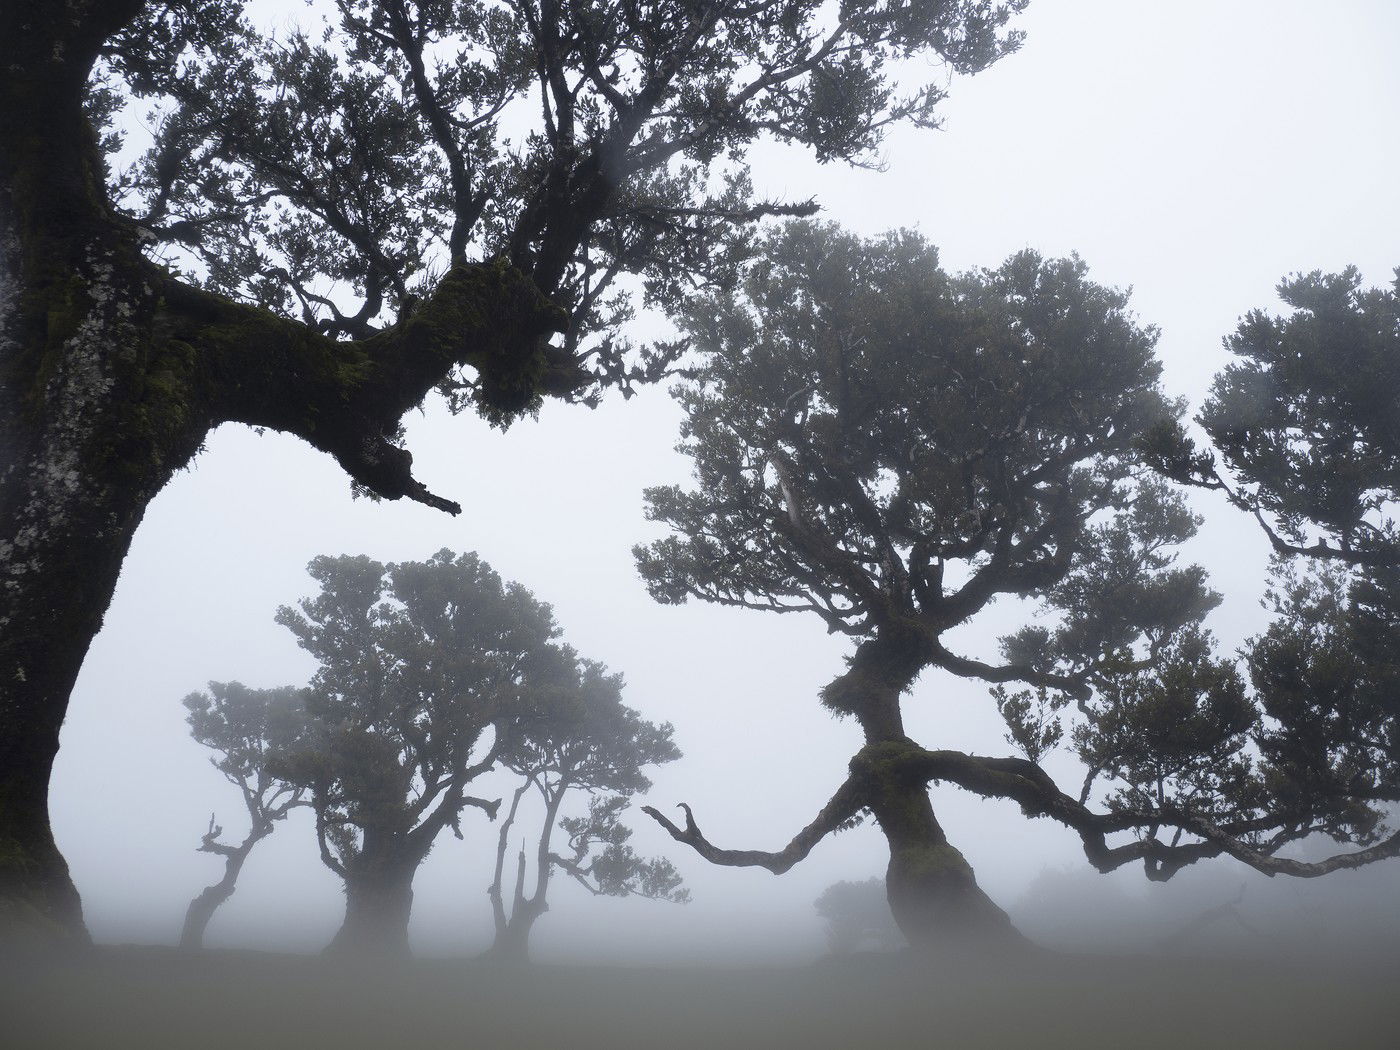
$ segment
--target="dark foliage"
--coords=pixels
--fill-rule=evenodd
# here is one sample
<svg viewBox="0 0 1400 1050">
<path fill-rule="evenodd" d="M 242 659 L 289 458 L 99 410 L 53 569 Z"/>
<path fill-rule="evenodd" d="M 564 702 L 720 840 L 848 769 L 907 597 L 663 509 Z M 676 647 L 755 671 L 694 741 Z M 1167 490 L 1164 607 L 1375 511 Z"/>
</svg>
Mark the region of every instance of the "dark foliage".
<svg viewBox="0 0 1400 1050">
<path fill-rule="evenodd" d="M 1236 360 L 1218 376 L 1199 418 L 1216 452 L 1201 450 L 1180 430 L 1158 431 L 1147 444 L 1160 470 L 1181 481 L 1223 490 L 1236 505 L 1254 514 L 1279 554 L 1306 554 L 1360 567 L 1394 566 L 1400 558 L 1392 512 L 1400 493 L 1400 408 L 1393 393 L 1400 383 L 1400 272 L 1391 288 L 1362 289 L 1359 272 L 1352 267 L 1339 274 L 1295 275 L 1279 284 L 1279 296 L 1293 312 L 1283 317 L 1252 310 L 1224 343 Z"/>
<path fill-rule="evenodd" d="M 868 806 L 891 841 L 890 898 L 904 931 L 915 942 L 929 933 L 907 900 L 913 882 L 943 917 L 986 909 L 966 872 L 959 893 L 926 871 L 955 866 L 923 791 L 932 779 L 1019 802 L 1029 816 L 1051 816 L 1079 832 L 1090 860 L 1103 871 L 1140 859 L 1151 878 L 1165 879 L 1187 864 L 1225 852 L 1270 874 L 1314 875 L 1391 855 L 1400 839 L 1376 842 L 1376 813 L 1365 804 L 1393 779 L 1389 710 L 1365 678 L 1390 675 L 1390 658 L 1370 665 L 1352 638 L 1372 637 L 1382 649 L 1394 622 L 1375 607 L 1341 625 L 1341 603 L 1326 608 L 1317 590 L 1293 588 L 1278 605 L 1279 621 L 1249 652 L 1250 690 L 1231 660 L 1216 655 L 1201 620 L 1218 602 L 1199 567 L 1177 565 L 1174 551 L 1198 525 L 1178 495 L 1150 472 L 1143 451 L 1179 427 L 1180 408 L 1161 397 L 1151 331 L 1136 325 L 1121 294 L 1092 284 L 1079 260 L 1046 261 L 1025 252 L 994 270 L 949 277 L 925 242 L 907 232 L 865 242 L 823 225 L 794 224 L 771 238 L 739 291 L 693 298 L 684 321 L 700 355 L 694 380 L 675 391 L 687 412 L 681 449 L 694 460 L 697 487 L 650 489 L 648 511 L 676 534 L 636 552 L 641 572 L 658 601 L 700 600 L 782 612 L 809 611 L 856 643 L 847 672 L 822 690 L 827 707 L 860 720 L 868 741 L 846 782 L 816 820 L 781 853 L 718 850 L 705 841 L 688 810 L 685 829 L 659 817 L 673 835 L 717 862 L 784 869 Z M 903 731 L 899 696 L 929 667 L 987 682 L 1023 758 L 992 759 L 918 747 Z M 945 638 L 1003 595 L 1038 602 L 1035 620 L 1003 641 L 1000 663 L 954 652 Z M 1037 762 L 1067 737 L 1089 771 L 1077 798 L 1063 793 Z M 1364 848 L 1309 865 L 1275 856 L 1282 847 L 1319 831 Z M 1353 655 L 1343 674 L 1334 665 L 1343 651 Z M 1110 846 L 1108 836 L 1126 832 L 1132 841 Z M 910 838 L 910 805 L 921 814 Z"/>
<path fill-rule="evenodd" d="M 568 351 L 601 334 L 581 357 L 593 383 L 630 383 L 664 365 L 664 354 L 628 364 L 614 335 L 633 307 L 618 278 L 637 277 L 644 302 L 665 307 L 696 282 L 728 281 L 747 250 L 743 229 L 766 216 L 811 212 L 813 202 L 767 200 L 753 193 L 742 150 L 759 135 L 808 147 L 820 161 L 869 159 L 892 123 L 932 124 L 944 92 L 936 82 L 896 89 L 889 69 L 895 60 L 932 53 L 957 72 L 977 72 L 1018 44 L 1004 26 L 1023 1 L 850 2 L 834 17 L 813 0 L 669 0 L 636 4 L 518 0 L 500 4 L 397 0 L 335 0 L 319 25 L 268 36 L 220 0 L 196 0 L 172 9 L 153 7 L 107 44 L 93 113 L 103 117 L 121 96 L 156 103 L 159 120 L 153 148 L 113 183 L 117 198 L 145 229 L 198 261 L 199 281 L 212 290 L 298 317 L 330 334 L 363 339 L 431 293 L 443 268 L 470 260 L 507 258 L 568 313 Z M 533 390 L 516 400 L 459 372 L 449 388 L 500 418 L 538 403 Z"/>
</svg>

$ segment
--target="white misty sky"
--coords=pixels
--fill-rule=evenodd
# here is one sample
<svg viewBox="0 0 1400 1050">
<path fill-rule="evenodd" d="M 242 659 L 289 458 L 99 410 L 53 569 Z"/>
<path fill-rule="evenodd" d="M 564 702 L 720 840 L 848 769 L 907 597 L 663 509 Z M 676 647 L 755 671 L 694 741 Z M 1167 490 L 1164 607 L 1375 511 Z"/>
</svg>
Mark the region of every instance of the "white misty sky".
<svg viewBox="0 0 1400 1050">
<path fill-rule="evenodd" d="M 180 697 L 216 678 L 263 686 L 305 682 L 313 667 L 272 613 L 312 591 L 303 567 L 315 554 L 364 553 L 389 562 L 469 548 L 552 604 L 570 642 L 628 677 L 627 701 L 653 719 L 673 721 L 685 758 L 656 773 L 653 804 L 692 803 L 709 837 L 723 845 L 777 848 L 813 816 L 839 782 L 860 734 L 821 711 L 815 693 L 840 668 L 845 645 L 811 620 L 703 607 L 660 608 L 649 601 L 631 565 L 630 546 L 657 534 L 641 518 L 642 487 L 687 479 L 687 462 L 672 451 L 679 415 L 659 389 L 627 403 L 614 397 L 596 411 L 555 405 L 503 435 L 432 405 L 407 421 L 419 477 L 466 508 L 457 519 L 411 504 L 355 502 L 333 462 L 294 439 L 227 426 L 151 506 L 76 689 L 53 782 L 55 828 L 99 940 L 173 940 L 189 897 L 217 875 L 218 861 L 194 851 L 212 809 L 235 831 L 241 802 L 186 734 Z M 1139 317 L 1160 327 L 1167 387 L 1197 404 L 1223 359 L 1219 342 L 1246 309 L 1277 306 L 1273 285 L 1288 272 L 1358 265 L 1369 283 L 1385 283 L 1400 260 L 1400 199 L 1394 191 L 1400 111 L 1400 5 L 1372 2 L 1036 0 L 1022 20 L 1025 48 L 978 78 L 953 80 L 941 132 L 898 131 L 886 143 L 883 173 L 819 166 L 793 150 L 756 149 L 755 176 L 765 191 L 819 197 L 827 215 L 864 234 L 915 226 L 941 247 L 948 268 L 992 265 L 1025 246 L 1053 256 L 1078 251 L 1099 282 L 1130 287 Z M 810 904 L 828 882 L 883 872 L 885 849 L 873 826 L 839 835 L 782 879 L 762 871 L 711 868 L 635 816 L 637 847 L 671 855 L 695 892 L 689 907 L 596 900 L 561 882 L 535 941 L 543 955 L 645 959 L 673 954 L 759 960 L 817 951 L 821 935 Z M 236 896 L 211 927 L 210 943 L 318 949 L 336 929 L 342 904 L 337 880 L 321 866 L 304 812 L 254 852 Z M 1085 868 L 1075 837 L 1054 824 L 1024 822 L 1016 809 L 939 789 L 938 813 L 994 898 L 1010 907 L 1044 867 Z M 476 812 L 467 814 L 465 842 L 444 838 L 419 875 L 413 932 L 421 951 L 462 953 L 484 946 L 489 935 L 488 860 L 496 834 Z M 1227 597 L 1213 624 L 1228 645 L 1259 629 L 1265 548 L 1243 520 L 1213 500 L 1199 501 L 1209 521 L 1194 552 Z M 905 703 L 911 732 L 922 744 L 1008 752 L 985 688 L 929 673 Z M 982 651 L 1017 620 L 1009 606 L 964 640 Z M 1077 785 L 1073 762 L 1053 767 Z"/>
</svg>

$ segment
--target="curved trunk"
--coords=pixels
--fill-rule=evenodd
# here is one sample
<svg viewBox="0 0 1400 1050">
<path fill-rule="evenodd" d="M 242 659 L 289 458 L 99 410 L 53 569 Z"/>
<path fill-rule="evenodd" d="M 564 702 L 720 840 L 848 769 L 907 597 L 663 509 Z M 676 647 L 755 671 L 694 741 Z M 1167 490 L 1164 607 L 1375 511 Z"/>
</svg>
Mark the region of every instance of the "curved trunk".
<svg viewBox="0 0 1400 1050">
<path fill-rule="evenodd" d="M 52 295 L 46 304 L 49 316 L 43 332 L 26 331 L 20 310 L 6 311 L 4 283 L 31 292 L 11 265 L 16 259 L 0 247 L 0 327 L 0 363 L 4 368 L 0 398 L 0 902 L 0 910 L 25 923 L 25 914 L 83 939 L 80 904 L 50 830 L 47 809 L 48 782 L 69 697 L 90 644 L 111 601 L 123 559 L 150 500 L 198 448 L 208 426 L 186 413 L 174 428 L 152 428 L 136 358 L 142 356 L 142 324 L 150 318 L 150 294 L 96 256 L 73 264 L 74 274 L 85 274 L 85 289 L 70 296 Z M 0 207 L 0 240 L 6 232 L 6 210 Z M 53 316 L 55 310 L 73 311 L 67 323 Z"/>
<path fill-rule="evenodd" d="M 899 698 L 923 666 L 918 646 L 885 636 L 862 644 L 841 682 L 842 697 L 858 699 L 853 712 L 861 723 L 868 743 L 851 767 L 863 774 L 868 803 L 888 843 L 890 855 L 885 884 L 892 913 L 903 935 L 915 951 L 943 951 L 953 947 L 1015 945 L 1026 943 L 1003 910 L 978 886 L 973 870 L 960 851 L 949 842 L 934 813 L 925 779 L 909 774 L 899 758 L 916 745 L 905 735 Z"/>
<path fill-rule="evenodd" d="M 251 850 L 268 832 L 255 832 L 242 843 L 223 854 L 225 858 L 225 871 L 220 881 L 207 887 L 191 901 L 186 914 L 179 946 L 184 949 L 195 950 L 201 948 L 207 927 L 217 909 L 233 895 L 239 874 Z"/>
<path fill-rule="evenodd" d="M 327 953 L 402 956 L 410 955 L 408 929 L 413 901 L 413 880 L 423 858 L 414 852 L 391 843 L 372 847 L 345 866 L 346 913 L 342 926 L 326 949 Z"/>
<path fill-rule="evenodd" d="M 162 390 L 149 351 L 159 296 L 132 230 L 114 221 L 102 195 L 102 162 L 82 111 L 83 82 L 100 41 L 141 7 L 131 0 L 73 17 L 54 5 L 7 4 L 0 14 L 0 935 L 32 934 L 86 941 L 79 898 L 52 835 L 47 810 L 48 784 L 68 699 L 83 659 L 112 596 L 122 561 L 149 500 L 198 447 L 208 427 L 190 411 L 167 417 L 153 410 Z"/>
<path fill-rule="evenodd" d="M 213 425 L 230 420 L 295 433 L 334 457 L 354 480 L 387 499 L 409 498 L 455 513 L 460 507 L 431 493 L 411 474 L 412 456 L 394 443 L 399 421 L 452 367 L 471 363 L 505 406 L 539 393 L 563 391 L 583 376 L 552 355 L 546 341 L 567 319 L 523 273 L 495 263 L 458 264 L 410 318 L 361 343 L 339 343 L 305 326 L 183 284 L 141 255 L 142 230 L 115 214 L 106 197 L 104 161 L 83 110 L 86 79 L 103 41 L 140 12 L 143 0 L 110 0 L 85 6 L 52 0 L 0 3 L 0 939 L 14 932 L 85 941 L 79 898 L 51 833 L 47 808 L 49 778 L 71 689 L 114 592 L 119 569 L 149 501 L 193 457 Z"/>
<path fill-rule="evenodd" d="M 953 947 L 1011 945 L 1022 941 L 1006 913 L 979 888 L 972 868 L 957 848 L 950 844 L 933 811 L 926 784 L 891 780 L 872 796 L 871 806 L 889 846 L 890 856 L 886 879 L 887 892 L 892 914 L 911 947 L 923 951 L 942 951 Z"/>
</svg>

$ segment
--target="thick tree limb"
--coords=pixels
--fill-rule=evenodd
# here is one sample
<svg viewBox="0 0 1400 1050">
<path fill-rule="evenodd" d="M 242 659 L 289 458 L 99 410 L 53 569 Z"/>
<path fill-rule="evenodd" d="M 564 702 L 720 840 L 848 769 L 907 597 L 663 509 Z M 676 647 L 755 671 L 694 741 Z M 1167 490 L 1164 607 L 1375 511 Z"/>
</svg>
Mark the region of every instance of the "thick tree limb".
<svg viewBox="0 0 1400 1050">
<path fill-rule="evenodd" d="M 237 304 L 169 278 L 163 279 L 163 326 L 174 380 L 190 387 L 183 401 L 192 413 L 203 409 L 206 427 L 230 420 L 295 434 L 334 457 L 353 480 L 383 499 L 408 498 L 454 515 L 460 505 L 434 494 L 412 475 L 412 454 L 396 444 L 401 418 L 457 367 L 472 366 L 479 373 L 478 398 L 487 414 L 511 415 L 528 407 L 540 393 L 561 392 L 582 381 L 582 373 L 546 342 L 549 333 L 562 329 L 566 319 L 524 275 L 500 263 L 458 265 L 444 277 L 431 298 L 401 323 L 364 341 L 339 341 L 261 309 Z"/>
<path fill-rule="evenodd" d="M 962 678 L 973 678 L 992 683 L 1025 682 L 1032 685 L 1061 691 L 1078 700 L 1087 700 L 1090 694 L 1090 686 L 1081 678 L 1053 673 L 1041 672 L 1022 664 L 992 665 L 979 660 L 958 655 L 945 648 L 939 639 L 935 638 L 931 643 L 935 654 L 932 664 Z"/>
</svg>

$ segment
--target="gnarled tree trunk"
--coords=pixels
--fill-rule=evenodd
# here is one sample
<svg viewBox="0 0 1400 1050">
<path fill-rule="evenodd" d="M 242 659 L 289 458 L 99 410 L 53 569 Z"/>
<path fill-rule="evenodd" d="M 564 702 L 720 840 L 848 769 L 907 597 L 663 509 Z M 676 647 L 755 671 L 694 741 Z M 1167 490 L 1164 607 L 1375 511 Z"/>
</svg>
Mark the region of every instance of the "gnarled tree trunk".
<svg viewBox="0 0 1400 1050">
<path fill-rule="evenodd" d="M 0 931 L 85 941 L 80 901 L 52 836 L 47 809 L 48 784 L 69 694 L 115 588 L 119 569 L 147 503 L 198 446 L 205 429 L 194 415 L 157 421 L 149 415 L 150 345 L 158 298 L 132 231 L 122 229 L 102 204 L 101 162 L 81 108 L 84 81 L 102 38 L 140 7 L 133 2 L 89 6 L 6 4 L 0 20 Z"/>
<path fill-rule="evenodd" d="M 523 845 L 519 855 L 513 903 L 508 915 L 502 906 L 495 909 L 496 929 L 494 941 L 487 954 L 490 958 L 509 963 L 522 963 L 528 961 L 530 934 L 535 922 L 548 909 L 543 896 L 526 897 L 524 891 L 526 871 L 526 854 Z M 493 905 L 501 904 L 498 884 L 493 884 Z"/>
<path fill-rule="evenodd" d="M 379 839 L 367 833 L 365 848 L 344 866 L 346 909 L 342 926 L 326 949 L 327 954 L 358 954 L 382 956 L 407 956 L 409 952 L 408 930 L 413 901 L 413 880 L 424 856 L 395 839 Z"/>
<path fill-rule="evenodd" d="M 926 783 L 889 775 L 878 777 L 869 796 L 870 806 L 889 845 L 890 855 L 886 881 L 890 908 L 901 931 L 916 950 L 944 951 L 952 947 L 982 944 L 992 947 L 1021 941 L 1005 912 L 978 886 L 973 870 L 960 851 L 949 842 L 934 813 Z"/>
<path fill-rule="evenodd" d="M 505 962 L 520 963 L 528 960 L 530 935 L 536 921 L 548 910 L 547 895 L 554 862 L 550 850 L 553 828 L 565 792 L 562 786 L 548 798 L 542 831 L 537 846 L 536 881 L 533 894 L 526 896 L 527 855 L 523 841 L 519 852 L 511 906 L 506 908 L 503 893 L 503 879 L 509 834 L 513 826 L 521 799 L 534 781 L 528 780 L 514 794 L 511 807 L 499 830 L 494 880 L 487 891 L 493 906 L 496 935 L 488 956 Z"/>
<path fill-rule="evenodd" d="M 296 434 L 335 457 L 353 479 L 387 499 L 408 497 L 454 513 L 461 508 L 432 494 L 411 475 L 411 455 L 394 444 L 399 419 L 456 365 L 472 364 L 519 398 L 527 375 L 538 390 L 578 380 L 540 366 L 546 334 L 562 327 L 562 316 L 519 271 L 494 263 L 456 266 L 410 319 L 362 342 L 338 342 L 263 310 L 241 306 L 182 283 L 141 256 L 141 230 L 114 214 L 105 197 L 103 163 L 83 111 L 84 85 L 102 42 L 139 13 L 143 0 L 48 0 L 0 4 L 0 934 L 86 941 L 80 901 L 49 827 L 48 783 L 68 700 L 84 657 L 111 601 L 122 562 L 150 499 L 197 453 L 210 429 L 222 422 L 242 422 Z"/>
<path fill-rule="evenodd" d="M 885 881 L 891 910 L 903 935 L 915 950 L 933 952 L 974 945 L 993 947 L 1025 943 L 1004 911 L 978 886 L 972 867 L 947 837 L 934 813 L 926 780 L 900 760 L 917 746 L 905 735 L 899 698 L 917 675 L 924 662 L 916 640 L 905 640 L 892 633 L 861 644 L 837 689 L 828 691 L 827 700 L 843 703 L 860 721 L 868 743 L 852 764 L 852 772 L 862 780 L 862 795 L 882 830 L 891 852 Z"/>
</svg>

